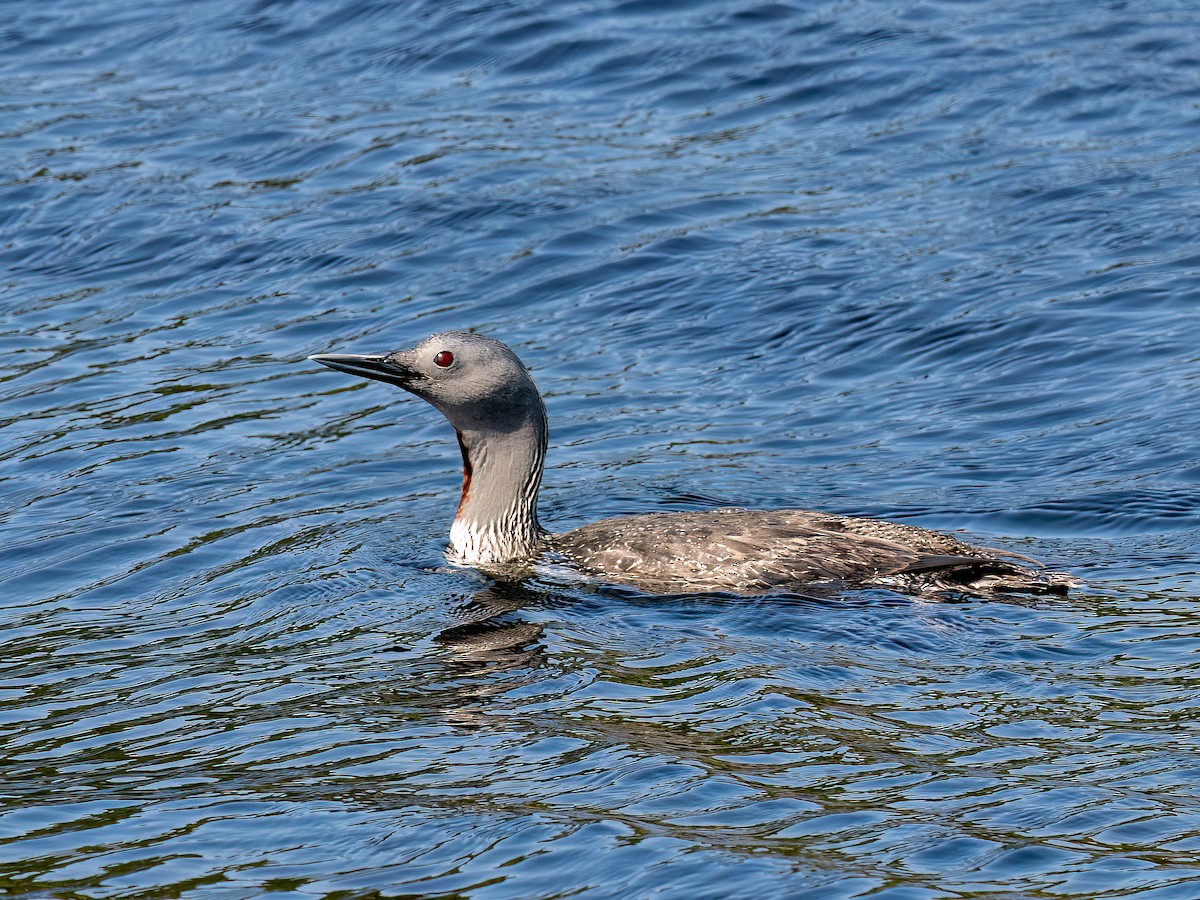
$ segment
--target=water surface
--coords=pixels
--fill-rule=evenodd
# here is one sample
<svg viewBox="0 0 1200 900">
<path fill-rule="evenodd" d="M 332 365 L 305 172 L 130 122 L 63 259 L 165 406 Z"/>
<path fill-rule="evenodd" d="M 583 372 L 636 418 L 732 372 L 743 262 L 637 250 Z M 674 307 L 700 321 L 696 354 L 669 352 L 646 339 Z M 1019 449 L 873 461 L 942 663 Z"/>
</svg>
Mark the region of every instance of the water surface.
<svg viewBox="0 0 1200 900">
<path fill-rule="evenodd" d="M 148 5 L 49 0 L 5 5 L 0 37 L 0 428 L 0 785 L 0 893 L 38 897 L 869 897 L 878 900 L 1037 896 L 1182 900 L 1199 896 L 1200 406 L 1200 20 L 1191 3 L 769 2 L 209 2 Z M 726 504 L 817 507 L 938 527 L 1043 559 L 1087 582 L 1069 601 L 927 603 L 884 591 L 845 591 L 831 598 L 653 597 L 550 580 L 496 585 L 442 558 L 460 463 L 449 426 L 425 404 L 304 362 L 311 352 L 377 352 L 466 326 L 506 340 L 527 360 L 548 400 L 552 434 L 542 518 L 561 529 L 606 515 Z"/>
</svg>

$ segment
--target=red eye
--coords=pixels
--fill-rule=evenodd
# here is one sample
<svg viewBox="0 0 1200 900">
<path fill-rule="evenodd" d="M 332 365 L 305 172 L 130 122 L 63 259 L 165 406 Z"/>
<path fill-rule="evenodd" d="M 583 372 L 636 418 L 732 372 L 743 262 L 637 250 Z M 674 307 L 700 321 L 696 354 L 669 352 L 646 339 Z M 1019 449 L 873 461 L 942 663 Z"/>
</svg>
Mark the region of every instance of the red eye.
<svg viewBox="0 0 1200 900">
<path fill-rule="evenodd" d="M 437 366 L 443 368 L 449 367 L 454 361 L 454 357 L 451 352 L 443 350 L 437 353 L 434 358 L 434 361 Z"/>
</svg>

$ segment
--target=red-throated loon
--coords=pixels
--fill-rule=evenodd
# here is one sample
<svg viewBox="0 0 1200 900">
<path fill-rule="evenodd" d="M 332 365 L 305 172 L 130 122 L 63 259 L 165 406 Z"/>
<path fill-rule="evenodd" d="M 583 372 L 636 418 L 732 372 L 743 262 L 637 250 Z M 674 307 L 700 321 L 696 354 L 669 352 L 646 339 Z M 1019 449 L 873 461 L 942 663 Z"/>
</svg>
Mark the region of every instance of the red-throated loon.
<svg viewBox="0 0 1200 900">
<path fill-rule="evenodd" d="M 451 530 L 449 552 L 454 561 L 488 570 L 531 562 L 546 554 L 561 556 L 586 574 L 658 593 L 714 591 L 752 594 L 828 581 L 883 586 L 918 592 L 945 591 L 984 595 L 997 591 L 1065 594 L 1073 580 L 1064 574 L 1044 571 L 1036 562 L 1012 553 L 970 545 L 944 534 L 898 523 L 801 510 L 754 510 L 733 508 L 624 516 L 602 520 L 561 534 L 551 534 L 538 523 L 537 503 L 547 445 L 547 418 L 542 398 L 528 370 L 510 348 L 496 340 L 463 331 L 433 335 L 413 348 L 380 355 L 327 354 L 309 357 L 329 368 L 398 386 L 429 402 L 454 425 L 462 454 L 464 474 L 460 501 Z"/>
</svg>

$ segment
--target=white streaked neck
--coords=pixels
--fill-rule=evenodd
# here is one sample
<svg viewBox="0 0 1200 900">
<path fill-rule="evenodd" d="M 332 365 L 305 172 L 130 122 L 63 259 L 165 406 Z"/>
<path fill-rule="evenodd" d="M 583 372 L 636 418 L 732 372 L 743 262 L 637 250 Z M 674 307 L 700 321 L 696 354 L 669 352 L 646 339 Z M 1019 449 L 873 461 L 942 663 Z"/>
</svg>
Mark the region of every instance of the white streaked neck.
<svg viewBox="0 0 1200 900">
<path fill-rule="evenodd" d="M 451 554 L 455 561 L 470 565 L 500 564 L 529 558 L 535 555 L 546 532 L 540 526 L 537 515 L 537 502 L 546 451 L 547 429 L 544 407 L 539 402 L 529 415 L 507 431 L 458 431 L 463 456 L 464 474 L 461 500 L 451 530 Z"/>
</svg>

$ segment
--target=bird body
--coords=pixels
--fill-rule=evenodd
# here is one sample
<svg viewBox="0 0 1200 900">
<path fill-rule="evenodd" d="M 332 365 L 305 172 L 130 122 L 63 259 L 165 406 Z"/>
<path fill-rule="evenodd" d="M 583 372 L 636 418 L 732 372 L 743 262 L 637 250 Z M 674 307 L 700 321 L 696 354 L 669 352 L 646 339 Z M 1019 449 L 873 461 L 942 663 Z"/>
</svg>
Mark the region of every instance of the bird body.
<svg viewBox="0 0 1200 900">
<path fill-rule="evenodd" d="M 713 591 L 751 594 L 800 588 L 818 581 L 886 586 L 914 592 L 946 591 L 984 595 L 1002 591 L 1065 594 L 1072 579 L 1016 554 L 973 546 L 948 535 L 901 523 L 803 510 L 755 510 L 732 508 L 625 516 L 601 520 L 564 533 L 550 534 L 538 521 L 537 502 L 546 453 L 548 428 L 544 404 L 529 372 L 509 347 L 495 340 L 463 331 L 432 335 L 414 348 L 379 356 L 333 354 L 310 357 L 328 367 L 399 386 L 436 406 L 455 428 L 463 460 L 463 486 L 452 528 L 449 555 L 457 562 L 487 570 L 529 563 L 550 554 L 588 575 L 658 593 Z"/>
</svg>

